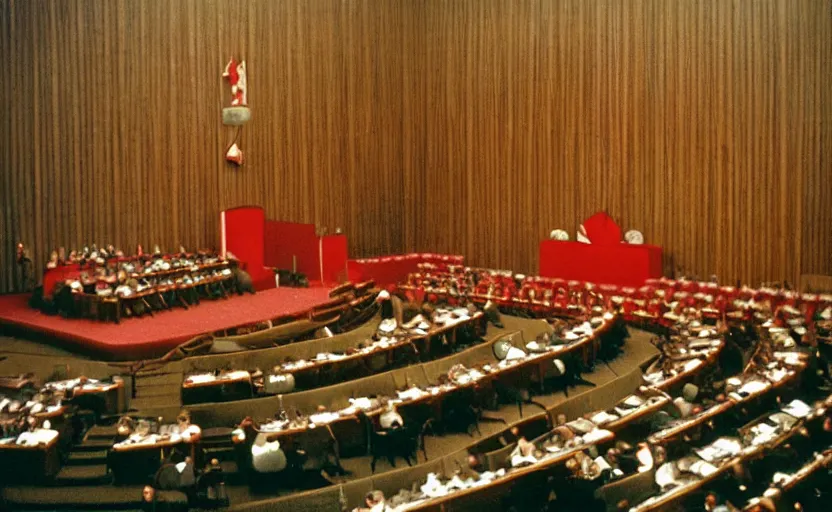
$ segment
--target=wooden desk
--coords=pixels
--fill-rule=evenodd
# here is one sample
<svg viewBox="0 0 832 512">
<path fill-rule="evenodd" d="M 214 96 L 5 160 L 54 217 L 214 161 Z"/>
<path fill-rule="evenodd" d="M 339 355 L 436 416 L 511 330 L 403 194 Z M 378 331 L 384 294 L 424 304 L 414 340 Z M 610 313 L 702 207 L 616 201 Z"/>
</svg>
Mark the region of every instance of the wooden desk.
<svg viewBox="0 0 832 512">
<path fill-rule="evenodd" d="M 43 389 L 49 389 L 64 397 L 68 403 L 75 404 L 85 408 L 91 408 L 101 413 L 115 414 L 121 412 L 125 401 L 120 396 L 125 392 L 123 380 L 114 378 L 114 382 L 110 383 L 97 382 L 87 383 L 82 386 L 78 384 L 66 387 L 78 379 L 50 382 L 45 384 Z M 71 390 L 71 398 L 67 398 L 69 394 Z"/>
<path fill-rule="evenodd" d="M 724 345 L 724 341 L 719 339 L 719 345 L 705 354 L 697 358 L 701 363 L 697 366 L 686 369 L 682 365 L 682 370 L 669 377 L 666 376 L 658 381 L 649 380 L 646 376 L 650 373 L 663 372 L 662 365 L 665 360 L 663 356 L 654 362 L 645 372 L 645 376 L 644 380 L 645 384 L 663 390 L 669 390 L 678 388 L 682 385 L 696 378 L 699 373 L 715 363 Z M 699 338 L 692 338 L 687 341 L 694 341 Z"/>
<path fill-rule="evenodd" d="M 164 300 L 163 295 L 171 292 L 176 294 L 177 304 L 188 307 L 188 302 L 183 298 L 182 294 L 191 290 L 199 291 L 209 285 L 219 284 L 222 290 L 222 296 L 227 296 L 228 291 L 223 284 L 231 279 L 231 275 L 208 275 L 189 284 L 183 283 L 166 284 L 160 283 L 125 296 L 117 294 L 115 290 L 105 296 L 94 293 L 87 293 L 82 289 L 73 289 L 72 295 L 82 316 L 94 317 L 100 320 L 111 319 L 118 323 L 123 315 L 126 305 L 136 302 L 143 302 L 148 313 L 152 315 L 153 307 L 147 300 L 152 297 L 158 298 L 165 307 L 173 307 Z M 188 273 L 200 273 L 220 271 L 227 269 L 229 264 L 226 260 L 210 263 L 193 266 L 186 266 L 148 273 L 131 272 L 127 277 L 148 280 L 158 280 L 169 279 Z"/>
<path fill-rule="evenodd" d="M 481 376 L 461 384 L 447 384 L 427 386 L 420 389 L 421 393 L 408 398 L 392 397 L 388 401 L 395 405 L 400 414 L 407 415 L 407 408 L 425 406 L 431 411 L 431 418 L 442 421 L 442 404 L 451 394 L 484 388 L 493 384 L 496 380 L 509 378 L 517 373 L 537 371 L 542 362 L 550 362 L 555 357 L 561 357 L 570 352 L 583 350 L 586 346 L 605 333 L 616 321 L 614 317 L 605 321 L 593 331 L 593 335 L 580 338 L 567 345 L 561 345 L 546 352 L 531 354 L 522 360 L 491 364 L 489 369 L 480 369 Z M 333 432 L 337 431 L 342 423 L 354 423 L 358 421 L 359 410 L 355 406 L 350 406 L 334 413 L 326 423 L 317 422 L 313 425 L 308 420 L 292 426 L 285 425 L 281 426 L 274 422 L 270 422 L 278 426 L 272 431 L 262 429 L 257 432 L 267 433 L 269 441 L 285 436 L 296 435 L 308 429 L 325 426 Z M 378 405 L 378 407 L 362 411 L 371 421 L 376 422 L 386 408 Z M 337 435 L 332 434 L 337 440 Z"/>
<path fill-rule="evenodd" d="M 444 510 L 448 508 L 453 508 L 453 503 L 457 502 L 481 492 L 500 492 L 514 484 L 520 479 L 536 473 L 547 471 L 564 463 L 578 452 L 585 450 L 592 446 L 606 443 L 614 440 L 614 434 L 607 432 L 591 443 L 553 453 L 547 453 L 535 463 L 522 467 L 508 469 L 504 476 L 496 478 L 489 483 L 452 492 L 444 496 L 426 499 L 409 505 L 405 509 L 409 511 Z"/>
<path fill-rule="evenodd" d="M 59 436 L 57 431 L 40 429 L 36 432 L 48 432 L 53 433 L 49 439 L 36 445 L 20 445 L 15 442 L 0 444 L 0 473 L 5 481 L 24 482 L 45 481 L 53 477 L 60 470 L 61 462 L 58 447 Z"/>
<path fill-rule="evenodd" d="M 108 465 L 111 469 L 117 482 L 122 483 L 146 483 L 149 476 L 153 475 L 174 449 L 183 446 L 187 448 L 188 454 L 194 461 L 196 468 L 201 462 L 197 459 L 199 446 L 201 439 L 201 430 L 192 424 L 193 432 L 187 439 L 178 433 L 176 425 L 169 425 L 166 429 L 176 433 L 150 434 L 143 436 L 131 436 L 126 440 L 113 445 L 108 455 Z"/>
<path fill-rule="evenodd" d="M 29 377 L 21 376 L 4 376 L 0 378 L 0 392 L 11 393 L 19 393 L 25 389 L 30 388 L 35 391 L 35 381 Z"/>
<path fill-rule="evenodd" d="M 253 394 L 253 387 L 251 375 L 248 371 L 239 370 L 230 372 L 224 372 L 217 376 L 210 374 L 211 379 L 200 379 L 207 374 L 197 374 L 186 377 L 183 382 L 181 391 L 183 404 L 188 405 L 202 403 L 224 402 L 251 398 Z"/>
<path fill-rule="evenodd" d="M 663 510 L 682 500 L 686 499 L 699 490 L 703 490 L 708 485 L 723 475 L 734 466 L 763 456 L 765 452 L 772 451 L 785 443 L 795 434 L 799 431 L 804 422 L 803 420 L 797 420 L 791 428 L 782 432 L 775 438 L 766 443 L 753 446 L 744 446 L 738 455 L 721 460 L 715 471 L 711 474 L 693 482 L 678 486 L 665 493 L 653 497 L 630 509 L 630 512 L 644 512 L 654 510 Z"/>
<path fill-rule="evenodd" d="M 634 409 L 628 414 L 620 417 L 616 420 L 599 424 L 599 427 L 602 427 L 613 432 L 617 432 L 630 425 L 644 419 L 648 418 L 671 403 L 670 398 L 663 396 L 658 396 L 654 397 L 646 397 L 644 403 Z M 589 419 L 592 415 L 598 413 L 591 413 L 584 416 Z"/>
</svg>

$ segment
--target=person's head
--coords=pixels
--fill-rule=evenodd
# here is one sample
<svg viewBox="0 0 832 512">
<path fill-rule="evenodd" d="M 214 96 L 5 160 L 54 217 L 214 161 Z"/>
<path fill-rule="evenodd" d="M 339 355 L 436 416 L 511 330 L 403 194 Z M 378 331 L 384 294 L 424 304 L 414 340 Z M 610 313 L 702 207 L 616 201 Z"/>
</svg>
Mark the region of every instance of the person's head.
<svg viewBox="0 0 832 512">
<path fill-rule="evenodd" d="M 718 502 L 717 496 L 712 492 L 711 492 L 706 495 L 705 500 L 705 505 L 707 509 L 711 509 L 717 506 Z"/>
<path fill-rule="evenodd" d="M 143 489 L 142 493 L 143 501 L 147 502 L 149 503 L 153 501 L 155 496 L 155 490 L 152 486 L 148 485 L 146 485 Z"/>
<path fill-rule="evenodd" d="M 563 425 L 567 423 L 567 419 L 565 414 L 562 413 L 557 415 L 556 420 L 558 425 Z"/>
<path fill-rule="evenodd" d="M 481 458 L 476 454 L 472 454 L 474 453 L 468 455 L 467 460 L 468 467 L 477 471 L 481 471 L 482 467 Z"/>
<path fill-rule="evenodd" d="M 580 464 L 577 459 L 573 458 L 570 458 L 566 463 L 565 465 L 568 470 L 573 474 L 577 474 L 579 472 L 580 468 Z"/>
<path fill-rule="evenodd" d="M 219 460 L 215 458 L 213 458 L 210 463 L 212 468 L 218 468 L 220 465 Z"/>
<path fill-rule="evenodd" d="M 372 507 L 379 504 L 384 502 L 384 495 L 382 491 L 378 490 L 375 490 L 368 493 L 365 497 L 365 503 L 368 507 Z"/>
<path fill-rule="evenodd" d="M 666 449 L 662 446 L 656 446 L 654 453 L 655 464 L 660 465 L 664 463 L 667 459 Z"/>
<path fill-rule="evenodd" d="M 190 425 L 190 415 L 188 411 L 186 410 L 182 410 L 177 417 L 177 425 L 186 427 Z"/>
</svg>

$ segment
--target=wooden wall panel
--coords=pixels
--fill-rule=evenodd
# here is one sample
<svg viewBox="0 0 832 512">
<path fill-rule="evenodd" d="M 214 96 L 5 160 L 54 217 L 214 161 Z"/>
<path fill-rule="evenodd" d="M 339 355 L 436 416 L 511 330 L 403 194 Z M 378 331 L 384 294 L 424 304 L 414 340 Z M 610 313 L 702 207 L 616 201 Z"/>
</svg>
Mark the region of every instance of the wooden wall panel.
<svg viewBox="0 0 832 512">
<path fill-rule="evenodd" d="M 0 127 L 0 292 L 11 290 L 14 242 L 26 241 L 40 266 L 53 247 L 96 243 L 216 246 L 219 210 L 243 204 L 262 204 L 270 217 L 345 228 L 354 257 L 413 250 L 464 253 L 473 264 L 537 271 L 537 242 L 558 226 L 574 232 L 582 219 L 601 208 L 667 250 L 669 264 L 703 276 L 716 274 L 724 281 L 796 280 L 800 273 L 832 274 L 832 15 L 832 0 L 594 0 L 385 0 L 71 0 L 10 0 L 0 3 L 0 52 L 9 71 L 0 76 L 0 103 L 6 113 Z M 230 55 L 247 58 L 253 121 L 242 130 L 246 165 L 237 171 L 221 158 L 232 133 L 218 122 L 228 91 L 219 75 Z"/>
<path fill-rule="evenodd" d="M 405 96 L 405 111 L 424 105 L 428 112 L 417 121 L 427 129 L 424 165 L 405 163 L 405 172 L 425 173 L 426 198 L 404 217 L 427 215 L 409 248 L 467 254 L 470 263 L 536 272 L 537 242 L 555 228 L 566 228 L 573 236 L 580 222 L 595 211 L 606 210 L 626 229 L 639 228 L 649 242 L 666 247 L 668 272 L 677 267 L 705 278 L 715 273 L 722 281 L 760 284 L 761 280 L 796 280 L 801 272 L 832 273 L 830 94 L 832 3 L 827 0 L 695 1 L 540 0 L 423 2 L 421 51 L 411 56 L 411 76 L 427 76 L 424 88 Z"/>
<path fill-rule="evenodd" d="M 166 248 L 217 246 L 219 210 L 246 204 L 263 205 L 269 217 L 343 228 L 349 235 L 352 254 L 383 254 L 402 250 L 401 165 L 404 141 L 400 134 L 403 79 L 402 2 L 349 1 L 263 0 L 11 0 L 0 3 L 0 49 L 9 70 L 0 77 L 0 101 L 5 110 L 0 148 L 2 218 L 0 248 L 0 292 L 11 290 L 14 243 L 22 239 L 30 248 L 40 268 L 54 246 L 78 247 L 85 243 L 114 243 L 131 249 L 138 243 Z M 225 164 L 223 156 L 232 132 L 220 124 L 220 110 L 230 94 L 220 74 L 231 55 L 247 58 L 252 121 L 243 129 L 242 146 L 247 163 L 239 171 Z"/>
</svg>

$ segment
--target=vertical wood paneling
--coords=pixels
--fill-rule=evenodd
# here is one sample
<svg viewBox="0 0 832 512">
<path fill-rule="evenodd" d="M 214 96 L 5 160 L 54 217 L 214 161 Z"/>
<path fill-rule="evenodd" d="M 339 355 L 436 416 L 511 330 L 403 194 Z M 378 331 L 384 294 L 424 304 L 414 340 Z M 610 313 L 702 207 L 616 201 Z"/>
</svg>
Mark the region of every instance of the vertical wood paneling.
<svg viewBox="0 0 832 512">
<path fill-rule="evenodd" d="M 830 79 L 832 4 L 828 0 L 694 1 L 472 1 L 423 2 L 423 17 L 415 21 L 426 35 L 426 51 L 414 54 L 408 74 L 428 77 L 421 96 L 405 95 L 405 111 L 425 104 L 426 166 L 406 168 L 406 172 L 425 174 L 426 198 L 404 217 L 423 215 L 423 229 L 407 236 L 407 248 L 466 254 L 472 264 L 536 271 L 537 242 L 558 226 L 574 233 L 580 221 L 597 210 L 606 210 L 626 228 L 641 229 L 649 242 L 666 247 L 669 271 L 676 267 L 705 277 L 715 273 L 724 281 L 756 282 L 785 279 L 795 282 L 800 273 L 832 273 L 832 170 L 830 136 Z"/>
<path fill-rule="evenodd" d="M 270 217 L 344 228 L 349 235 L 353 255 L 390 253 L 402 250 L 402 157 L 406 140 L 401 137 L 404 73 L 402 2 L 349 1 L 263 0 L 84 0 L 11 0 L 0 3 L 0 50 L 10 71 L 0 78 L 0 103 L 4 108 L 0 154 L 2 212 L 0 250 L 0 292 L 11 290 L 15 241 L 22 240 L 29 246 L 40 268 L 54 246 L 78 247 L 84 243 L 113 243 L 132 249 L 136 243 L 164 248 L 217 246 L 219 210 L 243 204 L 262 204 Z M 243 129 L 242 146 L 247 162 L 240 170 L 226 165 L 222 156 L 233 132 L 220 124 L 220 109 L 230 95 L 220 73 L 230 56 L 247 58 L 253 120 Z"/>
<path fill-rule="evenodd" d="M 472 264 L 536 271 L 537 242 L 558 226 L 574 232 L 582 218 L 605 209 L 627 228 L 641 228 L 649 242 L 665 246 L 669 263 L 704 277 L 714 273 L 726 281 L 795 280 L 800 273 L 832 273 L 832 0 L 630 0 L 466 0 L 446 1 L 226 0 L 10 0 L 0 3 L 0 52 L 10 71 L 0 76 L 0 105 L 4 106 L 0 143 L 0 292 L 11 290 L 14 242 L 25 240 L 40 265 L 53 247 L 91 243 L 216 246 L 219 210 L 242 204 L 262 204 L 270 217 L 345 228 L 355 257 L 413 250 L 463 253 Z M 228 91 L 219 74 L 231 55 L 247 58 L 253 121 L 242 130 L 246 165 L 238 170 L 224 164 L 222 154 L 233 133 L 218 122 Z"/>
</svg>

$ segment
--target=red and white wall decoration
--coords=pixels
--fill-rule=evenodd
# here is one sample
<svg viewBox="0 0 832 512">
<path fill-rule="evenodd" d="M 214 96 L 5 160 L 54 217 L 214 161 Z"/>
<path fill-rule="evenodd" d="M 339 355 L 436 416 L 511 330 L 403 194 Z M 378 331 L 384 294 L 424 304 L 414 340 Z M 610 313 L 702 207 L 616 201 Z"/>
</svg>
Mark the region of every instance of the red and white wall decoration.
<svg viewBox="0 0 832 512">
<path fill-rule="evenodd" d="M 243 153 L 239 146 L 239 141 L 243 125 L 251 118 L 251 113 L 247 103 L 247 81 L 246 64 L 244 60 L 238 62 L 233 56 L 227 64 L 221 76 L 229 83 L 231 95 L 230 106 L 223 107 L 222 114 L 223 124 L 234 127 L 234 134 L 226 149 L 225 157 L 227 161 L 238 166 L 243 164 Z"/>
</svg>

